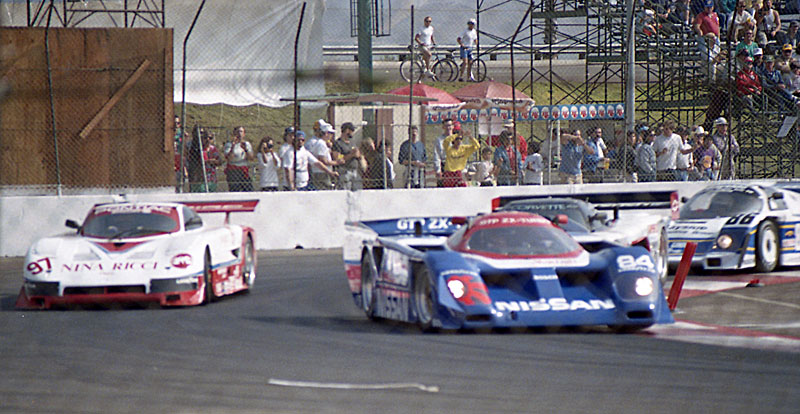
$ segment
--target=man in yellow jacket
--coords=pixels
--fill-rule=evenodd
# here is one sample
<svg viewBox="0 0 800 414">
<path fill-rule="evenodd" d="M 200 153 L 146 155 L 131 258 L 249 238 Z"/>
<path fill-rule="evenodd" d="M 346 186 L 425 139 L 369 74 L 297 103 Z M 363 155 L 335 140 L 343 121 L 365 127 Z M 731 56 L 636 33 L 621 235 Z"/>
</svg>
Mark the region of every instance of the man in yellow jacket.
<svg viewBox="0 0 800 414">
<path fill-rule="evenodd" d="M 460 123 L 456 122 L 453 129 L 454 134 L 447 137 L 443 142 L 443 146 L 446 154 L 445 165 L 442 177 L 443 187 L 466 187 L 468 183 L 463 179 L 462 172 L 466 167 L 467 160 L 471 155 L 480 149 L 480 144 L 478 140 L 468 134 L 465 135 L 461 130 Z M 465 137 L 469 139 L 470 143 L 462 143 Z"/>
</svg>

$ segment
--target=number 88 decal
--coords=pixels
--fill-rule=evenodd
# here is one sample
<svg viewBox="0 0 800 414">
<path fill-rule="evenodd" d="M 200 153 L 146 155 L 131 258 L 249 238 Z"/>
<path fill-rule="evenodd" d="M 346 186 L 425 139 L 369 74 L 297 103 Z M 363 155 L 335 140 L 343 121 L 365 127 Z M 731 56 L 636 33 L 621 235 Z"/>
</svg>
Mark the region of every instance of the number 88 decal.
<svg viewBox="0 0 800 414">
<path fill-rule="evenodd" d="M 726 225 L 731 225 L 739 223 L 745 225 L 752 223 L 756 215 L 755 213 L 745 214 L 741 214 L 731 217 L 726 223 Z"/>
</svg>

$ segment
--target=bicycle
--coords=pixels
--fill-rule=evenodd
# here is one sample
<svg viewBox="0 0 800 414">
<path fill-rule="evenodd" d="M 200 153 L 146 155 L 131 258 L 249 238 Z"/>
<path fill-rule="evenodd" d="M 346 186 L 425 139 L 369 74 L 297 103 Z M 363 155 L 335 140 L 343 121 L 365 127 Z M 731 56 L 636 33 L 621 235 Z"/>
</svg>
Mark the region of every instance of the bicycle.
<svg viewBox="0 0 800 414">
<path fill-rule="evenodd" d="M 457 77 L 458 71 L 458 65 L 449 54 L 444 53 L 431 48 L 431 70 L 435 80 L 446 81 L 453 81 Z M 419 45 L 417 45 L 413 61 L 407 57 L 400 63 L 400 73 L 402 78 L 407 82 L 413 79 L 414 82 L 420 82 L 424 74 L 425 63 Z M 444 58 L 439 57 L 444 54 Z"/>
<path fill-rule="evenodd" d="M 459 78 L 460 72 L 461 59 L 457 49 L 450 49 L 444 59 L 440 59 L 432 66 L 432 70 L 440 80 L 455 81 Z M 487 74 L 486 63 L 480 58 L 472 58 L 471 77 L 478 82 L 485 81 Z M 448 77 L 445 79 L 445 74 Z"/>
</svg>

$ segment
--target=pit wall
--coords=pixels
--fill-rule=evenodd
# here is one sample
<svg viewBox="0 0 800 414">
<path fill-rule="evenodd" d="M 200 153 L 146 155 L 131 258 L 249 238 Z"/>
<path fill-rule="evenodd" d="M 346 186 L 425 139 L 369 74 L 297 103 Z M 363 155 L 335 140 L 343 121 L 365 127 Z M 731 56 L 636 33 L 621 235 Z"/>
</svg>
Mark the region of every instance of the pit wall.
<svg viewBox="0 0 800 414">
<path fill-rule="evenodd" d="M 491 198 L 507 195 L 575 194 L 588 193 L 611 193 L 641 191 L 678 191 L 681 197 L 689 197 L 709 184 L 701 182 L 666 183 L 643 183 L 500 187 L 442 188 L 429 189 L 304 192 L 185 194 L 132 194 L 125 197 L 131 201 L 186 201 L 259 199 L 255 213 L 232 213 L 230 222 L 254 227 L 256 234 L 256 249 L 263 250 L 306 248 L 336 248 L 342 245 L 345 222 L 400 217 L 451 216 L 468 216 L 491 211 Z M 72 231 L 64 226 L 66 218 L 81 222 L 92 205 L 114 201 L 121 197 L 105 195 L 82 195 L 78 196 L 12 196 L 0 197 L 0 257 L 24 256 L 32 243 L 38 238 Z M 204 220 L 211 225 L 221 225 L 224 221 L 224 214 L 203 214 Z"/>
</svg>

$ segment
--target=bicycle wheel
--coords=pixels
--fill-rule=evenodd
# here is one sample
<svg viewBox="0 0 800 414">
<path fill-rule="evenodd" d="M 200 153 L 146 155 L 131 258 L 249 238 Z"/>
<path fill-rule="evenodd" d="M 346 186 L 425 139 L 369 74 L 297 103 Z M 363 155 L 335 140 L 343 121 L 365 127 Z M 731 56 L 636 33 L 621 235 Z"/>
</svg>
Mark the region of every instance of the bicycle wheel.
<svg viewBox="0 0 800 414">
<path fill-rule="evenodd" d="M 485 62 L 482 59 L 478 58 L 472 61 L 471 70 L 471 76 L 478 82 L 483 82 L 486 78 L 487 74 L 487 70 Z"/>
<path fill-rule="evenodd" d="M 432 70 L 438 81 L 451 81 L 456 74 L 452 61 L 446 60 L 439 60 L 433 65 Z"/>
<path fill-rule="evenodd" d="M 400 72 L 401 76 L 406 82 L 411 81 L 415 82 L 420 80 L 422 76 L 423 72 L 423 67 L 418 60 L 411 61 L 407 59 L 402 61 L 400 67 Z"/>
</svg>

